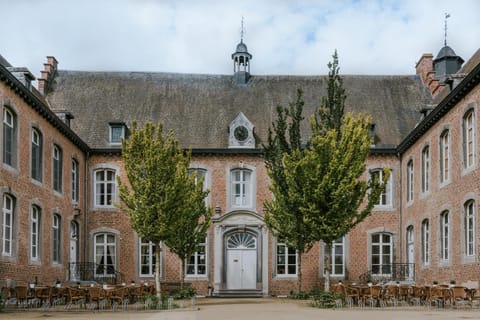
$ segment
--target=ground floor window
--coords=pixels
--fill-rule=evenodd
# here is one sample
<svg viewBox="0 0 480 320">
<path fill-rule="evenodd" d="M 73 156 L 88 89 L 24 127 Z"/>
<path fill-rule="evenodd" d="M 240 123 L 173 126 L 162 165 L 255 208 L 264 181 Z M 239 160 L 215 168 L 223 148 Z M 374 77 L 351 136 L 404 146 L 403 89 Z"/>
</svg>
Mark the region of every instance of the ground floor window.
<svg viewBox="0 0 480 320">
<path fill-rule="evenodd" d="M 344 276 L 345 272 L 345 238 L 341 237 L 332 243 L 331 248 L 331 261 L 330 276 Z M 324 254 L 324 266 L 326 265 L 325 256 Z M 324 269 L 324 275 L 325 273 L 325 267 Z"/>
<path fill-rule="evenodd" d="M 139 249 L 140 257 L 140 264 L 139 268 L 140 272 L 140 276 L 146 276 L 150 277 L 154 276 L 156 260 L 155 253 L 155 245 L 153 242 L 140 239 L 139 244 L 140 242 L 140 251 Z"/>
<path fill-rule="evenodd" d="M 297 253 L 295 249 L 289 247 L 284 243 L 279 242 L 276 246 L 276 271 L 277 275 L 297 275 Z"/>
<path fill-rule="evenodd" d="M 371 269 L 373 275 L 387 275 L 391 274 L 391 271 L 393 259 L 393 255 L 392 254 L 393 250 L 392 235 L 385 233 L 377 233 L 371 235 Z"/>
<path fill-rule="evenodd" d="M 206 259 L 206 242 L 202 242 L 204 243 L 199 244 L 198 250 L 188 259 L 187 258 L 186 269 L 186 274 L 189 276 L 202 276 L 206 275 L 207 266 Z"/>
<path fill-rule="evenodd" d="M 116 248 L 115 235 L 110 233 L 101 233 L 94 236 L 94 246 L 95 250 L 94 254 L 95 258 L 96 276 L 100 277 L 105 276 L 109 276 L 115 274 L 116 258 Z"/>
</svg>

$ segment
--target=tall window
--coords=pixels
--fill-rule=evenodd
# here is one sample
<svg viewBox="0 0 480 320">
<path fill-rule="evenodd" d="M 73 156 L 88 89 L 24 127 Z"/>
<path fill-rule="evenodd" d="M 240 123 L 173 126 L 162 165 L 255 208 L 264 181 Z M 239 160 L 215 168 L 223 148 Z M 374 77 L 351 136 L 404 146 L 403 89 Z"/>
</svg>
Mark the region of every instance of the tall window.
<svg viewBox="0 0 480 320">
<path fill-rule="evenodd" d="M 406 199 L 407 197 L 407 202 L 409 202 L 413 201 L 414 193 L 414 173 L 413 160 L 409 160 L 407 164 L 407 179 L 406 184 L 407 182 L 407 186 L 406 193 L 407 191 Z"/>
<path fill-rule="evenodd" d="M 42 137 L 40 133 L 37 129 L 32 129 L 31 134 L 31 177 L 38 181 L 42 181 L 42 174 L 43 174 L 42 170 L 43 164 L 42 165 L 43 159 L 42 155 L 43 153 L 43 146 Z"/>
<path fill-rule="evenodd" d="M 13 112 L 4 106 L 3 111 L 3 136 L 2 151 L 3 149 L 2 155 L 3 163 L 7 164 L 11 166 L 16 166 L 16 118 Z"/>
<path fill-rule="evenodd" d="M 116 180 L 115 182 L 116 177 L 115 170 L 109 169 L 103 169 L 95 171 L 95 206 L 113 206 L 112 201 L 115 200 L 116 192 Z"/>
<path fill-rule="evenodd" d="M 295 249 L 289 247 L 284 243 L 277 243 L 276 250 L 276 271 L 277 275 L 297 275 L 297 254 Z"/>
<path fill-rule="evenodd" d="M 14 213 L 14 198 L 7 194 L 3 194 L 3 200 L 2 217 L 3 215 L 2 224 L 2 256 L 11 256 L 12 254 L 13 231 Z"/>
<path fill-rule="evenodd" d="M 30 258 L 33 260 L 38 260 L 39 258 L 40 235 L 40 229 L 41 213 L 40 208 L 36 206 L 32 206 L 31 209 L 31 225 Z"/>
<path fill-rule="evenodd" d="M 448 260 L 449 258 L 450 233 L 450 224 L 449 213 L 448 211 L 444 211 L 441 215 L 440 226 L 441 227 L 440 232 L 441 251 L 440 254 L 442 260 Z"/>
<path fill-rule="evenodd" d="M 378 207 L 391 207 L 392 205 L 392 175 L 391 173 L 383 191 L 380 196 L 379 201 L 376 205 Z M 371 176 L 372 179 L 376 178 L 379 182 L 383 182 L 384 178 L 384 173 L 382 169 L 375 169 L 370 172 Z"/>
<path fill-rule="evenodd" d="M 422 182 L 422 192 L 425 193 L 429 191 L 430 175 L 430 159 L 429 146 L 427 146 L 423 149 L 422 154 L 422 165 L 421 172 L 422 178 L 421 176 Z"/>
<path fill-rule="evenodd" d="M 53 262 L 59 263 L 61 260 L 61 217 L 57 214 L 53 214 L 52 234 L 53 248 L 53 252 L 52 256 Z"/>
<path fill-rule="evenodd" d="M 53 165 L 53 189 L 56 191 L 60 192 L 62 191 L 62 187 L 63 171 L 62 173 L 63 160 L 62 151 L 60 147 L 54 144 L 52 157 Z"/>
<path fill-rule="evenodd" d="M 440 182 L 443 183 L 449 180 L 450 163 L 449 158 L 450 160 L 450 137 L 449 132 L 450 131 L 446 130 L 441 134 L 440 139 Z"/>
<path fill-rule="evenodd" d="M 197 174 L 195 179 L 195 183 L 196 185 L 199 181 L 203 181 L 203 187 L 202 185 L 203 191 L 206 191 L 207 189 L 207 181 L 206 176 L 207 170 L 198 168 L 190 168 L 189 170 L 189 174 L 191 174 L 191 175 L 195 173 Z M 207 206 L 207 198 L 205 198 L 205 203 Z"/>
<path fill-rule="evenodd" d="M 115 274 L 116 258 L 116 250 L 115 235 L 108 233 L 101 233 L 94 236 L 94 243 L 95 253 L 94 251 L 96 269 L 95 273 L 97 277 L 108 276 Z"/>
<path fill-rule="evenodd" d="M 475 115 L 473 110 L 471 110 L 463 117 L 463 146 L 464 168 L 469 168 L 473 166 L 475 162 Z"/>
<path fill-rule="evenodd" d="M 252 206 L 252 185 L 251 176 L 252 174 L 250 170 L 242 169 L 236 169 L 231 172 L 231 199 L 232 207 L 248 207 Z"/>
<path fill-rule="evenodd" d="M 465 252 L 465 256 L 475 256 L 475 239 L 476 235 L 475 228 L 475 201 L 468 201 L 464 206 L 464 230 Z"/>
<path fill-rule="evenodd" d="M 333 242 L 331 248 L 331 276 L 344 276 L 345 264 L 345 248 L 344 244 L 346 238 L 342 237 Z M 325 257 L 324 259 L 324 265 L 326 265 Z M 325 269 L 324 272 L 325 274 Z"/>
<path fill-rule="evenodd" d="M 78 160 L 72 159 L 71 168 L 71 184 L 72 182 L 71 190 L 72 194 L 71 192 L 72 201 L 77 202 L 79 201 L 79 165 L 77 161 Z"/>
<path fill-rule="evenodd" d="M 376 234 L 372 234 L 371 239 L 371 264 L 372 274 L 379 275 L 387 275 L 391 274 L 391 271 L 393 259 L 393 249 L 392 237 L 390 234 L 382 233 L 378 233 Z"/>
<path fill-rule="evenodd" d="M 206 275 L 207 266 L 206 261 L 206 241 L 200 244 L 199 245 L 198 250 L 187 260 L 186 269 L 186 274 L 192 276 L 202 276 Z"/>
<path fill-rule="evenodd" d="M 140 251 L 139 249 L 140 255 L 140 276 L 150 277 L 154 276 L 156 259 L 154 249 L 155 251 L 155 243 L 141 239 L 140 242 Z"/>
<path fill-rule="evenodd" d="M 426 219 L 422 221 L 422 262 L 424 265 L 428 265 L 430 261 L 430 238 L 429 221 L 430 220 Z"/>
</svg>

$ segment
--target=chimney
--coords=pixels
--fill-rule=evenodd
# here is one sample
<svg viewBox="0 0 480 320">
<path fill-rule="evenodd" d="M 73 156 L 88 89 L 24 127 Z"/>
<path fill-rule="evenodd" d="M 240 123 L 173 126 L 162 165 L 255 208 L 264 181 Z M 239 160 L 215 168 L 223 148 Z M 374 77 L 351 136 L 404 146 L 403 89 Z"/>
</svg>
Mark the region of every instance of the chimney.
<svg viewBox="0 0 480 320">
<path fill-rule="evenodd" d="M 51 56 L 47 56 L 47 63 L 44 64 L 44 69 L 45 70 L 41 71 L 41 76 L 38 80 L 38 89 L 41 94 L 44 95 L 47 93 L 52 80 L 54 77 L 57 70 L 58 64 L 58 62 L 55 57 Z"/>
<path fill-rule="evenodd" d="M 433 55 L 430 53 L 424 53 L 416 65 L 416 74 L 421 76 L 424 85 L 431 93 L 434 96 L 441 92 L 445 85 L 440 83 L 438 79 L 437 79 L 435 75 L 435 71 L 433 65 Z"/>
</svg>

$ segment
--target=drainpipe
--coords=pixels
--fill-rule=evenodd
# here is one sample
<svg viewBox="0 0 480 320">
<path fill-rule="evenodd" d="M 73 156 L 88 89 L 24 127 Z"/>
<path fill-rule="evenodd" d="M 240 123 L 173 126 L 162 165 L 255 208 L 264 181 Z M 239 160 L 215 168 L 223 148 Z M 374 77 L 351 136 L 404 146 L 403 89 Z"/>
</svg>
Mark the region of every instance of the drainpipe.
<svg viewBox="0 0 480 320">
<path fill-rule="evenodd" d="M 402 213 L 403 195 L 403 191 L 402 187 L 403 185 L 402 181 L 403 173 L 403 158 L 401 153 L 397 153 L 400 162 L 399 177 L 399 207 L 398 218 L 399 224 L 398 222 L 399 228 L 399 240 L 400 246 L 399 244 L 400 256 L 400 263 L 403 263 L 404 259 L 403 258 L 403 228 Z"/>
<path fill-rule="evenodd" d="M 84 227 L 83 248 L 83 260 L 82 258 L 83 263 L 85 263 L 87 259 L 88 255 L 88 181 L 89 171 L 88 167 L 89 151 L 87 151 L 85 155 L 84 174 Z"/>
</svg>

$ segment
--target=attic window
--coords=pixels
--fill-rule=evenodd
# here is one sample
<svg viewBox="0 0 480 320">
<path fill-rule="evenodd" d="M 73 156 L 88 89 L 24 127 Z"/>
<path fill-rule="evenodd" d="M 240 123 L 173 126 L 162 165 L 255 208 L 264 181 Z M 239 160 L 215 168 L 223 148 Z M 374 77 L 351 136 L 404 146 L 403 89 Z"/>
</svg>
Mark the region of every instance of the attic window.
<svg viewBox="0 0 480 320">
<path fill-rule="evenodd" d="M 120 123 L 116 122 L 118 123 L 110 123 L 109 138 L 110 145 L 111 144 L 116 144 L 114 145 L 121 144 L 122 137 L 123 138 L 125 138 L 126 127 L 125 123 Z"/>
<path fill-rule="evenodd" d="M 370 126 L 369 131 L 369 135 L 372 140 L 372 145 L 373 147 L 376 143 L 376 134 L 375 125 L 373 122 Z"/>
</svg>

